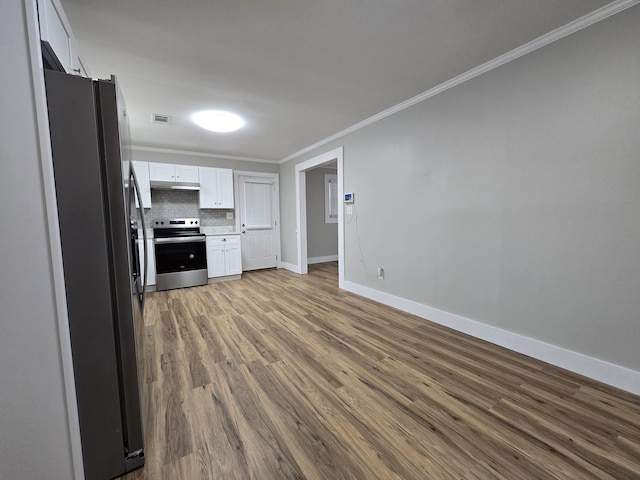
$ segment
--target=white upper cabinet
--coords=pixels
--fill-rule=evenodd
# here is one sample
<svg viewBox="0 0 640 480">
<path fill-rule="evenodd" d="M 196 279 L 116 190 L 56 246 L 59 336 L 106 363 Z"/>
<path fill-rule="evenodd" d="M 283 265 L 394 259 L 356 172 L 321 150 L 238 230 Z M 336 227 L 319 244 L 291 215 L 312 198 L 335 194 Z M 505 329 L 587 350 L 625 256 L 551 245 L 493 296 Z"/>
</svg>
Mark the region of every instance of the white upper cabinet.
<svg viewBox="0 0 640 480">
<path fill-rule="evenodd" d="M 149 170 L 150 181 L 156 181 L 175 182 L 175 166 L 172 164 L 149 162 L 148 166 Z"/>
<path fill-rule="evenodd" d="M 233 178 L 233 171 L 230 169 L 222 169 L 218 168 L 218 199 L 220 208 L 234 208 Z"/>
<path fill-rule="evenodd" d="M 180 182 L 199 183 L 198 166 L 179 165 L 160 163 L 150 162 L 149 165 L 150 182 Z"/>
<path fill-rule="evenodd" d="M 205 167 L 199 167 L 200 189 L 200 208 L 219 208 L 230 209 L 234 208 L 233 181 L 233 171 L 229 169 Z"/>
<path fill-rule="evenodd" d="M 133 161 L 132 163 L 135 171 L 141 196 L 142 196 L 143 208 L 151 208 L 151 195 L 149 171 L 148 162 Z M 136 207 L 139 207 L 138 199 L 136 195 Z"/>
<path fill-rule="evenodd" d="M 75 74 L 83 76 L 88 76 L 87 68 L 80 56 L 79 49 L 68 20 L 59 0 L 38 0 L 38 9 L 40 36 L 41 40 L 45 42 L 44 51 L 44 55 L 50 63 L 61 65 L 67 73 Z"/>
<path fill-rule="evenodd" d="M 197 166 L 175 165 L 175 176 L 177 182 L 199 183 L 199 171 Z"/>
<path fill-rule="evenodd" d="M 89 76 L 87 68 L 80 54 L 78 45 L 73 36 L 70 41 L 71 73 L 85 77 Z"/>
</svg>

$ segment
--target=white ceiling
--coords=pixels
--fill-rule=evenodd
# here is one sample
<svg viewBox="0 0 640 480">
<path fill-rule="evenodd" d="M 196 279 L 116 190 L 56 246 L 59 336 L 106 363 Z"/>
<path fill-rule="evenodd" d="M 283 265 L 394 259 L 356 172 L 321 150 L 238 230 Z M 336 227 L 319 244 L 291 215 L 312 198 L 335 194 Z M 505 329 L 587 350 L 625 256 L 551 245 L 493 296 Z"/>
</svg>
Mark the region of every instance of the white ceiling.
<svg viewBox="0 0 640 480">
<path fill-rule="evenodd" d="M 303 148 L 427 90 L 605 5 L 611 0 L 159 0 L 61 0 L 93 77 L 107 77 L 113 73 L 118 77 L 129 108 L 133 144 L 137 145 L 279 161 Z M 230 110 L 244 117 L 248 124 L 236 133 L 216 134 L 203 130 L 189 122 L 190 114 L 201 109 Z M 173 125 L 152 125 L 151 113 L 172 115 Z"/>
</svg>

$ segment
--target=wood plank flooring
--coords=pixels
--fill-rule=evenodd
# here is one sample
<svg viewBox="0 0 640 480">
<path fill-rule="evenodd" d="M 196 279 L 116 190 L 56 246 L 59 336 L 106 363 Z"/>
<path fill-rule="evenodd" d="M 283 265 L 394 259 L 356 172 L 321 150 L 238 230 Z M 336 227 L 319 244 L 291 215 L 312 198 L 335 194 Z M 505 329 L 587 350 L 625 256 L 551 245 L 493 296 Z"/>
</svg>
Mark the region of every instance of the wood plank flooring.
<svg viewBox="0 0 640 480">
<path fill-rule="evenodd" d="M 337 289 L 336 263 L 311 266 L 307 277 L 280 270 L 248 272 L 238 281 L 150 294 L 142 335 L 140 363 L 146 438 L 146 467 L 120 478 L 124 480 L 179 479 L 318 479 L 640 479 L 640 398 Z"/>
</svg>

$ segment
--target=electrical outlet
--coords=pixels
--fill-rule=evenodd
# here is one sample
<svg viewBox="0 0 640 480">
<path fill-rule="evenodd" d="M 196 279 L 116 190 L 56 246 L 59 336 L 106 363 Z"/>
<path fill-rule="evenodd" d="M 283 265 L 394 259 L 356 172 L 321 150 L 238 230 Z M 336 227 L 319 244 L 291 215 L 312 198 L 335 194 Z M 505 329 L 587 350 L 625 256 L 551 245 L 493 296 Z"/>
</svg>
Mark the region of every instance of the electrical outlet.
<svg viewBox="0 0 640 480">
<path fill-rule="evenodd" d="M 378 279 L 383 280 L 384 278 L 384 269 L 382 267 L 378 267 L 377 269 L 377 273 Z"/>
<path fill-rule="evenodd" d="M 234 213 L 232 212 L 226 212 L 226 218 L 229 219 L 233 219 L 234 217 Z"/>
</svg>

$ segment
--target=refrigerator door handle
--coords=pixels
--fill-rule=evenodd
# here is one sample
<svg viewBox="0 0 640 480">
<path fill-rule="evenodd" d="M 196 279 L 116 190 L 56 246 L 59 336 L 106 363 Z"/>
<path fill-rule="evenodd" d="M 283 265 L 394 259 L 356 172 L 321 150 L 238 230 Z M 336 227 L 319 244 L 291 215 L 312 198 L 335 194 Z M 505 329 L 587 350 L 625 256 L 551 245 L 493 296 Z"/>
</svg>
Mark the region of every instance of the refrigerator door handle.
<svg viewBox="0 0 640 480">
<path fill-rule="evenodd" d="M 142 313 L 144 316 L 144 309 L 146 297 L 147 276 L 148 268 L 148 258 L 147 237 L 147 233 L 144 215 L 144 209 L 142 201 L 142 197 L 133 165 L 131 162 L 130 166 L 131 178 L 133 179 L 134 187 L 138 201 L 142 225 L 143 239 L 143 263 L 144 267 L 142 288 L 140 304 Z"/>
</svg>

